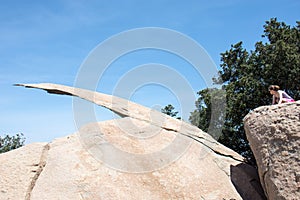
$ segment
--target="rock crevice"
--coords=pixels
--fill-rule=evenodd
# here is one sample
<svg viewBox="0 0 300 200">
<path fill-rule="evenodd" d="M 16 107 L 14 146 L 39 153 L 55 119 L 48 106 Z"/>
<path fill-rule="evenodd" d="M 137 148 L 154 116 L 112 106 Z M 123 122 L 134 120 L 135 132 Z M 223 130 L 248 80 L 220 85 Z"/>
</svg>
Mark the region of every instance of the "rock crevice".
<svg viewBox="0 0 300 200">
<path fill-rule="evenodd" d="M 45 145 L 42 151 L 39 163 L 33 165 L 37 167 L 38 168 L 31 171 L 35 173 L 35 174 L 32 179 L 30 183 L 26 193 L 25 200 L 30 200 L 31 198 L 31 194 L 35 186 L 38 179 L 45 167 L 47 162 L 47 158 L 48 152 L 50 148 L 50 144 L 49 143 Z"/>
</svg>

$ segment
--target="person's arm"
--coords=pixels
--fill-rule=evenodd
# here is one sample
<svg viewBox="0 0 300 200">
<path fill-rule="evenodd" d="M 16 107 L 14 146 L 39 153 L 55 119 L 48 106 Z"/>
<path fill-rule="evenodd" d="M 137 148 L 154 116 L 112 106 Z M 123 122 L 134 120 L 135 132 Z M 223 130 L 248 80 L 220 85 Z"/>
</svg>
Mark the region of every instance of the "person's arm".
<svg viewBox="0 0 300 200">
<path fill-rule="evenodd" d="M 281 104 L 283 100 L 283 98 L 282 91 L 278 91 L 279 95 L 279 100 L 278 104 Z"/>
<path fill-rule="evenodd" d="M 276 104 L 275 103 L 275 100 L 276 98 L 274 94 L 272 97 L 272 105 Z"/>
</svg>

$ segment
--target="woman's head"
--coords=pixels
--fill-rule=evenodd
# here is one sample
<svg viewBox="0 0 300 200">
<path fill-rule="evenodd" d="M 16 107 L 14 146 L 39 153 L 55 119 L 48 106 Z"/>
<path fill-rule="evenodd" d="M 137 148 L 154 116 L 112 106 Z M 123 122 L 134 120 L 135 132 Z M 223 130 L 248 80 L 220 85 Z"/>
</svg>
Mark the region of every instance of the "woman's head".
<svg viewBox="0 0 300 200">
<path fill-rule="evenodd" d="M 281 88 L 277 85 L 270 85 L 269 87 L 269 91 L 277 91 Z"/>
</svg>

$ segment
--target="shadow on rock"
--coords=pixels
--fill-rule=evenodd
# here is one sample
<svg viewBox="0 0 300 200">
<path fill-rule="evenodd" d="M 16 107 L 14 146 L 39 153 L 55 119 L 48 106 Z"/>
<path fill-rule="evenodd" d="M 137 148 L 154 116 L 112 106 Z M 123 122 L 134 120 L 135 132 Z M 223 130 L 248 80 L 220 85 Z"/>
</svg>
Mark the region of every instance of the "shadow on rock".
<svg viewBox="0 0 300 200">
<path fill-rule="evenodd" d="M 231 177 L 231 181 L 240 195 L 244 200 L 265 200 L 267 199 L 261 186 L 258 174 L 256 169 L 248 164 L 243 163 L 235 166 L 231 165 L 230 170 Z"/>
</svg>

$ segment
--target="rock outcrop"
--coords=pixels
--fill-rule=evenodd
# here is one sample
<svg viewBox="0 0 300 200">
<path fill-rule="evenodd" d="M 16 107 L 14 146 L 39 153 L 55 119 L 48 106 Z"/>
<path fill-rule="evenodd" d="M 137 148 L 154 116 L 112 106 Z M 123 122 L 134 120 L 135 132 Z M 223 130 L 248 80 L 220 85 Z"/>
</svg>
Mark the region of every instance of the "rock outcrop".
<svg viewBox="0 0 300 200">
<path fill-rule="evenodd" d="M 85 99 L 107 108 L 118 114 L 123 118 L 102 122 L 96 122 L 87 124 L 79 129 L 77 133 L 53 141 L 49 143 L 38 143 L 25 146 L 13 151 L 5 153 L 0 155 L 0 199 L 130 199 L 232 199 L 264 199 L 264 195 L 260 187 L 258 177 L 254 168 L 244 163 L 240 155 L 220 144 L 205 132 L 187 123 L 126 100 L 86 90 L 53 84 L 31 84 L 22 86 L 43 89 L 50 93 L 70 95 Z"/>
<path fill-rule="evenodd" d="M 292 200 L 300 199 L 300 101 L 292 103 L 269 106 L 260 107 L 254 110 L 244 118 L 245 130 L 252 150 L 255 156 L 257 163 L 261 182 L 268 199 L 277 200 L 285 199 Z"/>
</svg>

